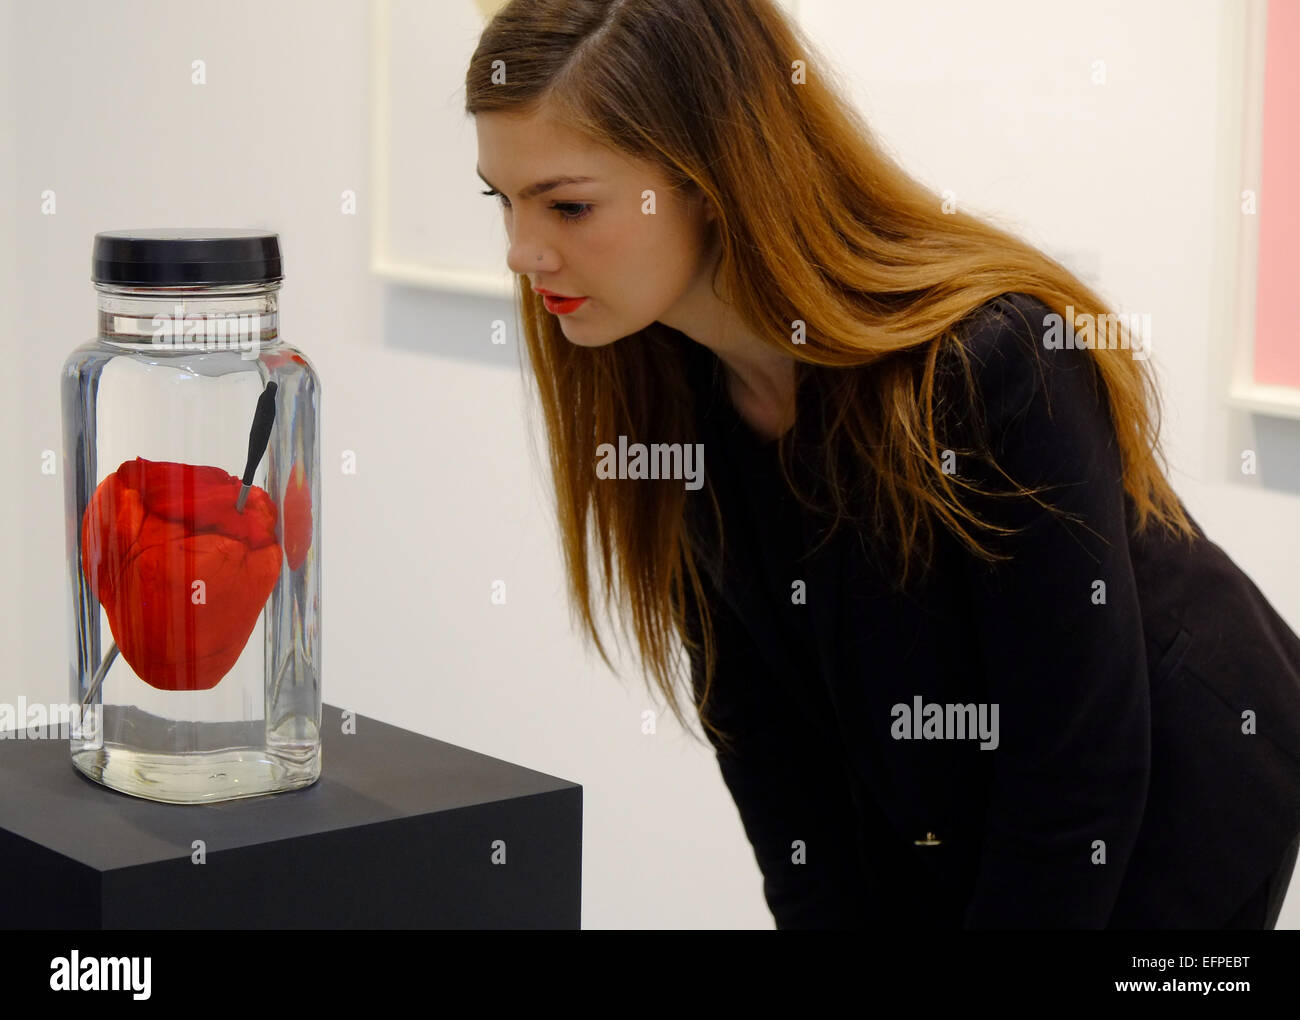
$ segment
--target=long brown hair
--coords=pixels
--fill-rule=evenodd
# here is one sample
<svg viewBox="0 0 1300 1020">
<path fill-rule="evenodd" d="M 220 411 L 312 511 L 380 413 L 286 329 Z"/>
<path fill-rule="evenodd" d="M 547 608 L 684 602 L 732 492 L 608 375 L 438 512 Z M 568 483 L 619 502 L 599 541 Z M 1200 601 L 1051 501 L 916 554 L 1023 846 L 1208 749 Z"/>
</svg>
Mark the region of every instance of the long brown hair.
<svg viewBox="0 0 1300 1020">
<path fill-rule="evenodd" d="M 975 390 L 956 327 L 993 298 L 1016 291 L 1034 297 L 1058 313 L 1109 314 L 1106 302 L 1065 268 L 1021 239 L 943 203 L 891 159 L 835 83 L 832 68 L 771 0 L 512 0 L 485 27 L 466 74 L 467 111 L 529 114 L 545 106 L 561 121 L 661 170 L 674 188 L 705 197 L 715 212 L 721 251 L 715 282 L 763 342 L 796 358 L 799 382 L 817 377 L 820 419 L 830 423 L 820 447 L 838 524 L 846 518 L 850 486 L 839 451 L 851 450 L 856 476 L 874 480 L 873 513 L 885 513 L 898 542 L 901 585 L 917 555 L 929 564 L 936 520 L 984 560 L 996 558 L 963 525 L 991 528 L 964 507 L 942 469 L 933 398 L 940 353 L 954 348 L 970 394 Z M 598 480 L 596 447 L 626 434 L 629 442 L 693 443 L 692 394 L 682 345 L 659 323 L 598 349 L 574 345 L 517 273 L 520 318 L 549 439 L 549 458 L 571 597 L 587 637 L 613 671 L 593 618 L 588 533 L 593 535 L 606 611 L 613 596 L 630 621 L 642 658 L 680 723 L 690 732 L 675 693 L 674 642 L 679 639 L 693 657 L 704 649 L 705 681 L 693 700 L 705 727 L 726 742 L 706 713 L 715 664 L 713 628 L 700 580 L 681 482 Z M 1143 362 L 1130 356 L 1128 330 L 1120 316 L 1121 345 L 1089 349 L 1105 389 L 1140 532 L 1152 519 L 1180 535 L 1195 534 L 1159 464 L 1159 393 Z M 787 447 L 795 441 L 798 422 L 778 446 L 788 483 Z M 683 617 L 687 583 L 702 628 Z M 806 324 L 802 342 L 791 344 L 793 321 Z M 1014 482 L 1015 494 L 1036 494 Z"/>
</svg>

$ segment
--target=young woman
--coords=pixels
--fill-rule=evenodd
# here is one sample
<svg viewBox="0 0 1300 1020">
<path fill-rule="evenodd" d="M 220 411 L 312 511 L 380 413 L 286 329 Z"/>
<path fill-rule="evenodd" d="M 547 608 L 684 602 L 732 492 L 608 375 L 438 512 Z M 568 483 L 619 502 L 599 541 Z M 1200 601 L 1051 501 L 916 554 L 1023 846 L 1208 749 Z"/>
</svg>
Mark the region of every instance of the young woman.
<svg viewBox="0 0 1300 1020">
<path fill-rule="evenodd" d="M 1300 835 L 1300 642 L 1253 584 L 1192 520 L 1160 469 L 1158 396 L 1139 337 L 1120 323 L 1117 345 L 1059 345 L 1059 333 L 1112 309 L 1073 274 L 1021 240 L 944 204 L 889 159 L 840 93 L 814 49 L 768 0 L 515 0 L 487 25 L 466 74 L 467 106 L 478 130 L 478 171 L 503 209 L 527 346 L 544 416 L 572 599 L 607 664 L 592 613 L 593 595 L 617 598 L 658 687 L 683 724 L 671 665 L 681 641 L 689 654 L 692 696 L 764 876 L 764 893 L 778 926 L 1271 928 L 1286 890 Z M 704 488 L 662 475 L 609 477 L 601 450 L 620 445 L 704 453 Z M 589 540 L 601 571 L 592 591 Z"/>
</svg>

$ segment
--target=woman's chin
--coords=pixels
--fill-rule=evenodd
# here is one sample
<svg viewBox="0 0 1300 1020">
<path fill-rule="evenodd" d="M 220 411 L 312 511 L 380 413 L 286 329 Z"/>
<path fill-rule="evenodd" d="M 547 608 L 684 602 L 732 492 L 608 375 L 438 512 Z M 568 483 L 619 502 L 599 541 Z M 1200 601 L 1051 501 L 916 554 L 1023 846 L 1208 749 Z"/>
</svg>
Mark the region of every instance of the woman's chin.
<svg viewBox="0 0 1300 1020">
<path fill-rule="evenodd" d="M 594 348 L 606 346 L 621 338 L 622 334 L 612 334 L 605 330 L 588 330 L 575 323 L 566 322 L 564 317 L 560 317 L 560 330 L 570 342 L 578 346 Z"/>
</svg>

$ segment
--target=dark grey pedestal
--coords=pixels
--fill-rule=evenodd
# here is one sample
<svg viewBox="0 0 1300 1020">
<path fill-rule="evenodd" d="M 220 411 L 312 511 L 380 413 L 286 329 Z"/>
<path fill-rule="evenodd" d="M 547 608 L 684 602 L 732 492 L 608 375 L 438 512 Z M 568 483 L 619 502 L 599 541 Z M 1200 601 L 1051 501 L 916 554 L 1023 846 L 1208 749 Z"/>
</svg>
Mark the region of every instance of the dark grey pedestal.
<svg viewBox="0 0 1300 1020">
<path fill-rule="evenodd" d="M 355 735 L 341 733 L 341 709 L 323 707 L 322 778 L 306 789 L 214 804 L 169 806 L 105 789 L 73 769 L 67 740 L 0 739 L 0 866 L 7 878 L 0 902 L 0 927 L 78 929 L 207 928 L 577 928 L 581 923 L 582 786 L 357 715 Z M 191 863 L 195 839 L 206 844 L 206 864 Z"/>
</svg>

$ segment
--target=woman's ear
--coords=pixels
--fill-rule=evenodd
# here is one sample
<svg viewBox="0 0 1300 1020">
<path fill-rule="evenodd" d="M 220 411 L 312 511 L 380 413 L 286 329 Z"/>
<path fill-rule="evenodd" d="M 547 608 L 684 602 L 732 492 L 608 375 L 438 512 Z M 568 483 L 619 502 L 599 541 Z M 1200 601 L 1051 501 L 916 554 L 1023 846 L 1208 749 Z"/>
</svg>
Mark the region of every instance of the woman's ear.
<svg viewBox="0 0 1300 1020">
<path fill-rule="evenodd" d="M 707 225 L 716 220 L 716 212 L 706 193 L 695 182 L 690 182 L 687 193 L 690 201 L 700 215 L 702 224 Z"/>
</svg>

